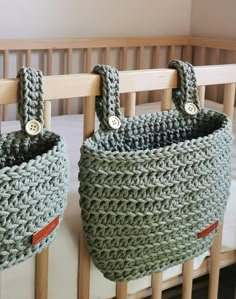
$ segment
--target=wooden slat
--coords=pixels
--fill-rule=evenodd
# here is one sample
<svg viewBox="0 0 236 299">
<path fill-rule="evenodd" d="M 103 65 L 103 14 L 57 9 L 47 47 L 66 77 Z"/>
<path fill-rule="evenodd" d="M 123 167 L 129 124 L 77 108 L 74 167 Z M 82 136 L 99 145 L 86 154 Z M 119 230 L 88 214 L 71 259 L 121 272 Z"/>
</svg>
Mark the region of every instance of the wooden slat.
<svg viewBox="0 0 236 299">
<path fill-rule="evenodd" d="M 36 255 L 36 264 L 35 283 L 35 299 L 47 299 L 48 297 L 48 252 L 49 254 L 48 247 L 41 252 L 41 253 Z"/>
<path fill-rule="evenodd" d="M 161 103 L 161 109 L 162 111 L 166 110 L 170 110 L 172 106 L 172 89 L 167 89 L 163 90 L 163 93 Z"/>
<path fill-rule="evenodd" d="M 144 48 L 143 46 L 138 48 L 137 63 L 137 69 L 139 70 L 143 69 L 144 57 Z"/>
<path fill-rule="evenodd" d="M 26 52 L 26 66 L 29 67 L 31 66 L 31 49 L 27 49 Z"/>
<path fill-rule="evenodd" d="M 135 115 L 135 111 L 136 97 L 136 93 L 129 93 L 127 96 L 127 98 L 125 102 L 124 116 L 125 115 L 127 117 L 131 117 Z"/>
<path fill-rule="evenodd" d="M 205 65 L 206 57 L 206 48 L 205 47 L 201 47 L 200 50 L 200 65 Z"/>
<path fill-rule="evenodd" d="M 170 45 L 169 52 L 169 61 L 173 60 L 174 58 L 175 60 L 175 47 L 173 44 L 171 47 Z"/>
<path fill-rule="evenodd" d="M 214 52 L 214 64 L 217 64 L 215 65 L 220 64 L 220 59 L 221 59 L 220 55 L 221 57 L 221 52 L 219 48 L 217 49 L 215 49 Z"/>
<path fill-rule="evenodd" d="M 151 283 L 152 289 L 152 297 L 150 298 L 155 299 L 161 299 L 162 297 L 162 288 L 163 274 L 161 271 L 160 273 L 156 273 L 152 275 L 152 279 Z"/>
<path fill-rule="evenodd" d="M 127 70 L 127 47 L 123 47 L 122 49 L 121 47 L 121 57 L 120 62 L 121 62 L 120 66 L 120 70 L 124 71 Z M 120 97 L 121 106 L 123 107 L 125 104 L 126 96 L 125 94 L 121 94 Z"/>
<path fill-rule="evenodd" d="M 142 70 L 143 69 L 144 57 L 144 48 L 143 46 L 138 48 L 137 63 L 137 68 L 138 70 Z M 140 96 L 143 96 L 139 93 L 137 93 L 136 98 L 137 104 L 141 104 L 143 101 L 142 97 Z"/>
<path fill-rule="evenodd" d="M 160 48 L 161 50 L 160 46 L 155 46 L 157 47 L 153 47 L 153 52 L 152 63 L 152 67 L 155 69 L 160 67 Z"/>
<path fill-rule="evenodd" d="M 234 51 L 233 51 L 232 55 L 233 53 L 232 57 L 233 55 L 232 59 L 232 63 L 234 63 L 235 65 L 236 61 L 236 50 Z"/>
<path fill-rule="evenodd" d="M 8 78 L 9 76 L 9 52 L 8 50 L 4 50 L 3 53 L 3 78 Z M 3 114 L 3 119 L 5 122 L 8 118 L 8 107 L 7 105 L 3 105 L 3 110 L 2 108 Z"/>
<path fill-rule="evenodd" d="M 51 109 L 52 111 L 51 106 L 51 101 L 45 101 L 44 104 L 44 123 L 45 129 L 46 127 L 49 131 L 51 128 Z"/>
<path fill-rule="evenodd" d="M 205 101 L 205 86 L 199 86 L 198 89 L 199 98 L 201 106 L 202 107 L 204 107 Z"/>
<path fill-rule="evenodd" d="M 89 49 L 85 49 L 85 70 L 88 74 L 89 73 L 93 70 L 91 68 L 92 66 L 91 67 L 92 59 L 92 52 L 91 48 L 87 48 Z M 85 109 L 81 107 L 82 102 L 80 100 L 79 102 L 79 109 L 78 113 L 81 110 Z M 88 100 L 91 104 L 94 100 L 94 97 L 89 98 L 88 96 Z M 85 97 L 83 101 L 83 103 L 85 103 L 86 97 Z"/>
<path fill-rule="evenodd" d="M 35 282 L 35 295 L 36 299 L 47 299 L 48 297 L 48 260 L 49 250 L 50 249 L 46 248 L 41 253 L 36 255 Z M 48 129 L 49 131 L 51 128 L 51 101 L 45 101 L 44 106 L 44 127 Z"/>
<path fill-rule="evenodd" d="M 127 47 L 123 47 L 122 49 L 121 47 L 121 62 L 120 69 L 122 70 L 126 70 L 127 68 Z"/>
<path fill-rule="evenodd" d="M 8 78 L 9 76 L 9 52 L 8 50 L 4 50 L 3 53 L 3 78 Z"/>
<path fill-rule="evenodd" d="M 161 50 L 160 46 L 155 46 L 157 47 L 153 47 L 153 52 L 152 63 L 152 67 L 155 69 L 160 67 L 160 48 Z M 151 102 L 154 102 L 158 101 L 158 94 L 159 94 L 157 90 L 155 90 L 151 92 Z"/>
<path fill-rule="evenodd" d="M 107 66 L 110 62 L 110 48 L 106 47 L 104 50 L 104 64 L 107 64 Z"/>
<path fill-rule="evenodd" d="M 235 100 L 235 83 L 231 83 L 229 84 L 225 84 L 224 89 L 224 97 L 223 112 L 229 116 L 232 121 L 233 119 L 234 104 Z"/>
<path fill-rule="evenodd" d="M 89 49 L 85 49 L 85 70 L 88 74 L 89 73 L 92 71 L 91 66 L 92 56 L 92 52 L 91 48 L 87 48 Z M 86 97 L 83 101 L 79 101 L 79 104 L 78 111 L 79 109 L 78 113 L 79 113 L 84 110 L 83 109 L 82 105 L 85 100 L 86 100 Z M 93 96 L 90 100 L 88 96 L 88 101 L 92 101 L 94 100 Z"/>
<path fill-rule="evenodd" d="M 78 97 L 99 95 L 101 93 L 100 84 L 100 76 L 93 74 L 80 74 L 76 75 L 45 76 L 43 80 L 44 88 L 44 100 L 65 98 L 68 97 Z M 126 92 L 127 93 L 140 91 L 160 89 L 168 89 L 177 87 L 177 73 L 175 70 L 167 69 L 161 69 L 153 70 L 134 71 L 124 71 L 120 72 L 120 93 Z M 194 67 L 198 85 L 225 84 L 233 82 L 236 82 L 236 65 L 221 65 L 217 66 L 208 66 Z M 0 102 L 3 104 L 17 103 L 17 91 L 18 79 L 12 79 L 10 80 L 0 80 Z"/>
<path fill-rule="evenodd" d="M 48 298 L 48 260 L 49 250 L 48 248 L 44 250 L 43 251 L 43 252 L 37 255 L 36 256 L 36 271 L 35 275 L 36 279 L 35 285 L 36 299 L 44 299 Z M 46 101 L 44 104 L 44 117 L 45 127 L 50 130 L 51 128 L 51 101 Z M 32 53 L 28 53 L 29 56 Z M 50 74 L 50 71 L 46 73 Z"/>
<path fill-rule="evenodd" d="M 182 299 L 191 299 L 192 297 L 192 288 L 193 270 L 193 260 L 188 260 L 190 261 L 186 261 L 183 265 L 183 277 L 182 294 Z"/>
<path fill-rule="evenodd" d="M 219 276 L 220 266 L 220 259 L 221 249 L 222 237 L 223 225 L 220 225 L 217 235 L 215 239 L 211 248 L 210 270 L 209 279 L 209 289 L 208 298 L 211 299 L 217 299 L 218 295 Z"/>
<path fill-rule="evenodd" d="M 87 48 L 86 51 L 86 72 L 89 73 L 92 71 L 91 68 L 91 48 Z"/>
<path fill-rule="evenodd" d="M 48 76 L 52 75 L 52 71 L 53 59 L 53 53 L 52 49 L 47 49 L 47 74 Z M 63 110 L 62 108 L 61 110 Z"/>
<path fill-rule="evenodd" d="M 127 283 L 125 282 L 117 282 L 116 285 L 116 299 L 127 299 Z"/>
<path fill-rule="evenodd" d="M 50 75 L 52 75 L 52 49 L 48 49 L 47 52 L 47 73 L 48 77 Z"/>
<path fill-rule="evenodd" d="M 219 103 L 221 102 L 219 97 L 218 94 L 218 85 L 216 85 L 212 87 L 212 97 L 214 102 L 218 102 Z M 214 64 L 220 64 L 220 49 L 214 49 Z"/>
<path fill-rule="evenodd" d="M 90 291 L 90 258 L 87 250 L 85 237 L 83 231 L 81 217 L 79 223 L 79 252 L 78 287 L 78 299 L 90 299 L 89 295 Z M 86 97 L 84 100 L 84 121 L 83 136 L 84 140 L 92 135 L 94 131 L 95 123 L 95 97 Z"/>
<path fill-rule="evenodd" d="M 110 48 L 133 47 L 140 47 L 145 46 L 150 47 L 154 46 L 187 45 L 189 44 L 189 36 L 175 36 L 173 37 L 148 37 L 126 38 L 98 38 L 82 39 L 61 39 L 39 40 L 0 40 L 0 49 L 5 50 L 21 50 L 30 49 L 34 50 L 47 49 L 66 49 L 70 48 L 74 49 L 97 48 L 104 48 L 108 47 Z"/>
<path fill-rule="evenodd" d="M 78 284 L 78 299 L 90 299 L 90 258 L 87 250 L 85 238 L 84 234 L 82 230 L 82 224 L 80 220 L 80 226 L 79 231 L 80 229 L 79 240 L 79 255 Z"/>
<path fill-rule="evenodd" d="M 72 50 L 70 47 L 67 51 L 67 74 L 71 74 L 72 72 Z M 65 101 L 65 114 L 69 114 L 71 111 L 71 98 L 67 98 Z"/>
<path fill-rule="evenodd" d="M 135 115 L 135 110 L 136 94 L 134 93 L 129 93 L 125 102 L 125 103 L 124 115 L 127 117 L 131 117 Z M 116 284 L 116 299 L 127 299 L 128 293 L 127 295 L 127 291 L 128 287 L 126 282 L 119 282 L 117 283 Z"/>
<path fill-rule="evenodd" d="M 190 45 L 186 45 L 188 46 L 182 46 L 182 59 L 183 61 L 192 63 L 192 46 Z"/>
<path fill-rule="evenodd" d="M 84 128 L 83 127 L 84 132 L 84 140 L 92 135 L 94 131 L 95 123 L 95 98 L 91 96 L 92 97 L 86 97 L 85 101 L 84 102 L 84 113 L 83 111 L 84 117 L 84 124 L 83 122 Z"/>
</svg>

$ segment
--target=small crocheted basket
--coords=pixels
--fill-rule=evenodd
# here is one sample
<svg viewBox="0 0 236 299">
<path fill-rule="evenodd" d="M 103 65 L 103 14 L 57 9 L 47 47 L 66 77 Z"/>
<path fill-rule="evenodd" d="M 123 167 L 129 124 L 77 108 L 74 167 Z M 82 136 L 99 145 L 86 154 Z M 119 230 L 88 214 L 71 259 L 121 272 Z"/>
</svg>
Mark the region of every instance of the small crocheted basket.
<svg viewBox="0 0 236 299">
<path fill-rule="evenodd" d="M 174 102 L 177 109 L 121 119 L 119 95 L 119 80 L 117 70 L 109 66 L 99 65 L 95 67 L 93 72 L 102 75 L 102 96 L 96 97 L 96 110 L 100 123 L 100 128 L 82 144 L 79 166 L 80 197 L 83 225 L 89 253 L 98 269 L 109 279 L 115 281 L 125 281 L 135 279 L 152 273 L 159 272 L 197 256 L 204 252 L 210 247 L 217 232 L 218 226 L 222 223 L 230 188 L 230 170 L 232 135 L 231 122 L 227 116 L 218 112 L 200 108 L 195 75 L 191 64 L 175 60 L 170 62 L 169 67 L 177 69 L 179 76 L 179 87 L 173 93 Z"/>
<path fill-rule="evenodd" d="M 0 135 L 0 270 L 2 270 L 27 259 L 47 247 L 54 237 L 61 221 L 67 200 L 68 170 L 68 163 L 64 141 L 60 136 L 43 128 L 44 124 L 43 117 L 43 108 L 42 74 L 40 71 L 28 68 L 23 68 L 18 72 L 19 84 L 19 103 L 18 108 L 21 124 L 21 130 L 14 132 Z"/>
</svg>

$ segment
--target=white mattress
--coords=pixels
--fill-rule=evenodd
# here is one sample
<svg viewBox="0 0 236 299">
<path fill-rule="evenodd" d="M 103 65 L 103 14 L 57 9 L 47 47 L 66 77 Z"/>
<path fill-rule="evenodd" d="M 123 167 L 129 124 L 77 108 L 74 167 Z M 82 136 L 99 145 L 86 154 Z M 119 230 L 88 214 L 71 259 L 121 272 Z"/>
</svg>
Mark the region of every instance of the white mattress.
<svg viewBox="0 0 236 299">
<path fill-rule="evenodd" d="M 52 118 L 52 130 L 64 136 L 67 144 L 70 161 L 70 182 L 68 204 L 62 225 L 56 238 L 50 247 L 49 264 L 49 299 L 66 299 L 64 298 L 76 299 L 77 293 L 78 245 L 78 222 L 79 214 L 78 183 L 77 179 L 78 173 L 78 168 L 77 163 L 79 159 L 80 147 L 82 140 L 82 115 L 72 115 L 68 116 L 60 116 Z M 0 298 L 9 299 L 34 299 L 34 257 L 24 262 L 0 273 Z M 226 212 L 224 226 L 222 250 L 225 251 L 236 249 L 236 223 L 235 219 L 236 207 L 236 201 L 234 200 L 236 193 L 236 143 L 234 143 L 233 158 L 232 168 L 233 166 L 231 193 Z M 115 283 L 106 280 L 100 272 L 91 264 L 90 299 L 109 298 L 115 296 Z M 130 282 L 128 285 L 128 293 L 131 294 L 150 286 L 151 282 L 150 276 Z M 153 103 L 143 105 L 137 107 L 137 114 L 159 110 L 159 104 Z M 164 272 L 164 280 L 181 273 L 182 266 L 176 266 Z M 2 132 L 15 130 L 19 128 L 19 125 L 16 121 L 2 123 Z M 221 110 L 222 106 L 212 102 L 206 102 L 206 106 L 216 110 Z M 199 267 L 207 253 L 206 254 L 194 260 L 194 268 Z M 234 113 L 234 129 L 236 133 L 236 113 Z"/>
</svg>

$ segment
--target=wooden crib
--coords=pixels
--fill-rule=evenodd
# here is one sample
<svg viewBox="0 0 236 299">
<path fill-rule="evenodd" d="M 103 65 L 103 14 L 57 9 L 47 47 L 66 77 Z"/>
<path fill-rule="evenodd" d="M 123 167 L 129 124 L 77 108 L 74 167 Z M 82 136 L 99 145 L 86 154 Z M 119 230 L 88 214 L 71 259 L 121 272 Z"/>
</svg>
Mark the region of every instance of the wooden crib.
<svg viewBox="0 0 236 299">
<path fill-rule="evenodd" d="M 139 38 L 120 38 L 98 39 L 77 39 L 55 40 L 0 40 L 0 78 L 11 78 L 16 76 L 17 71 L 22 65 L 35 67 L 41 69 L 45 75 L 49 75 L 79 73 L 89 73 L 94 65 L 99 63 L 110 64 L 114 66 L 119 70 L 128 70 L 153 69 L 163 67 L 167 67 L 168 62 L 173 59 L 179 59 L 190 62 L 194 65 L 226 64 L 231 63 L 236 63 L 236 40 L 220 40 L 216 39 L 187 36 L 181 36 L 179 37 L 161 37 Z M 68 98 L 66 101 L 62 101 L 53 108 L 53 115 L 58 114 L 83 113 L 83 101 L 75 99 L 76 105 L 72 105 L 74 100 Z M 223 97 L 222 89 L 216 86 L 208 87 L 206 91 L 207 98 L 222 103 Z M 160 93 L 155 91 L 149 94 L 137 93 L 137 104 L 152 101 L 160 100 Z M 3 105 L 2 119 L 7 121 L 9 109 Z M 125 95 L 121 98 L 122 106 L 124 104 Z M 10 118 L 12 119 L 16 118 L 16 114 Z"/>
<path fill-rule="evenodd" d="M 69 74 L 72 70 L 72 49 L 82 47 L 85 51 L 86 59 L 85 70 L 90 71 L 91 67 L 92 48 L 103 48 L 104 63 L 110 63 L 110 48 L 114 47 L 121 48 L 120 55 L 121 69 L 127 69 L 127 50 L 128 46 L 137 48 L 137 67 L 142 70 L 144 64 L 144 47 L 151 47 L 153 56 L 151 54 L 152 66 L 157 68 L 160 64 L 160 53 L 161 47 L 165 47 L 168 54 L 166 59 L 179 58 L 190 61 L 194 59 L 200 60 L 202 65 L 206 60 L 206 48 L 210 47 L 214 48 L 215 58 L 219 64 L 221 51 L 229 50 L 232 60 L 235 60 L 236 42 L 226 42 L 188 37 L 180 38 L 149 39 L 109 40 L 98 40 L 72 41 L 67 49 L 65 41 L 57 41 L 57 45 L 66 50 L 66 58 L 67 62 L 66 69 Z M 85 74 L 52 76 L 53 42 L 44 43 L 22 42 L 14 45 L 14 41 L 5 42 L 0 46 L 5 45 L 3 52 L 3 61 L 4 77 L 8 77 L 9 72 L 9 50 L 15 46 L 15 50 L 25 51 L 25 61 L 28 67 L 31 63 L 32 49 L 46 49 L 47 63 L 47 72 L 49 76 L 44 77 L 45 123 L 46 127 L 50 129 L 52 103 L 57 102 L 53 99 L 66 99 L 65 113 L 69 113 L 71 108 L 71 98 L 83 98 L 84 130 L 84 138 L 90 137 L 94 130 L 95 103 L 94 97 L 100 93 L 100 79 L 97 75 Z M 211 249 L 211 256 L 205 260 L 200 269 L 193 271 L 193 261 L 187 261 L 183 266 L 183 274 L 168 281 L 162 281 L 162 273 L 152 274 L 152 288 L 135 294 L 131 298 L 143 298 L 151 294 L 153 299 L 160 299 L 163 290 L 183 282 L 182 299 L 191 299 L 192 285 L 192 279 L 210 272 L 209 299 L 217 299 L 219 271 L 220 268 L 236 262 L 236 252 L 232 251 L 221 254 L 221 241 L 222 229 L 221 227 Z M 152 93 L 149 99 L 156 100 L 157 91 L 161 91 L 160 96 L 163 110 L 171 109 L 171 101 L 172 88 L 176 88 L 176 71 L 165 69 L 146 69 L 148 70 L 120 71 L 120 92 L 127 95 L 122 99 L 125 110 L 125 116 L 133 116 L 135 112 L 135 105 L 144 102 L 139 92 L 147 91 Z M 225 65 L 200 66 L 195 68 L 198 83 L 201 102 L 204 106 L 206 87 L 224 85 L 223 106 L 224 111 L 232 120 L 235 95 L 236 65 Z M 90 259 L 87 252 L 82 230 L 80 234 L 79 254 L 78 299 L 89 299 L 90 273 Z M 48 250 L 44 250 L 36 259 L 36 299 L 47 299 L 48 272 Z M 7 120 L 7 105 L 17 103 L 17 79 L 12 80 L 0 80 L 0 104 L 4 105 L 3 118 Z M 116 298 L 123 299 L 127 298 L 127 283 L 117 283 Z M 215 98 L 219 92 L 218 86 L 210 91 Z M 194 58 L 195 52 L 200 50 L 200 56 Z M 177 57 L 174 53 L 180 51 Z M 219 96 L 218 101 L 222 101 Z"/>
</svg>

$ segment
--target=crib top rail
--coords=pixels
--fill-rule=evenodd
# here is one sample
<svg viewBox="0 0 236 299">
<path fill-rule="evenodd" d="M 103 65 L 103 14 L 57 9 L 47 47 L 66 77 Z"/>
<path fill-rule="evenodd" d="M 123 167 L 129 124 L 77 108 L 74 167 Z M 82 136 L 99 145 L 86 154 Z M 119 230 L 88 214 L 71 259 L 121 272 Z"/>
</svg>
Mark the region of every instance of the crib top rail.
<svg viewBox="0 0 236 299">
<path fill-rule="evenodd" d="M 74 39 L 63 39 L 41 40 L 0 40 L 0 50 L 24 50 L 29 49 L 33 50 L 54 49 L 73 49 L 96 48 L 101 48 L 136 47 L 140 47 L 144 46 L 148 47 L 157 46 L 168 46 L 189 45 L 189 36 L 178 36 L 176 37 L 156 37 L 134 38 L 106 38 Z"/>
<path fill-rule="evenodd" d="M 24 50 L 31 49 L 29 50 L 62 49 L 74 49 L 97 48 L 139 47 L 166 46 L 195 46 L 202 47 L 219 49 L 224 50 L 236 50 L 236 41 L 228 39 L 220 39 L 203 37 L 191 36 L 172 36 L 168 37 L 148 37 L 126 38 L 91 38 L 87 39 L 83 38 L 62 39 L 40 40 L 0 40 L 0 50 Z"/>
<path fill-rule="evenodd" d="M 90 74 L 79 74 L 77 75 L 69 75 L 47 76 L 44 77 L 44 100 L 58 99 L 68 97 L 80 97 L 95 96 L 100 94 L 100 78 L 98 75 Z M 143 91 L 169 89 L 176 88 L 177 84 L 177 74 L 175 70 L 165 69 L 153 69 L 149 70 L 121 71 L 120 74 L 120 93 L 127 93 Z M 198 86 L 218 84 L 236 83 L 236 64 L 231 65 L 223 65 L 203 66 L 195 67 Z M 10 104 L 17 103 L 17 91 L 18 79 L 4 79 L 0 81 L 0 104 Z"/>
<path fill-rule="evenodd" d="M 224 39 L 209 38 L 203 37 L 198 37 L 190 36 L 189 38 L 189 42 L 191 46 L 196 46 L 201 47 L 218 49 L 225 50 L 235 51 L 236 49 L 236 40 Z"/>
</svg>

